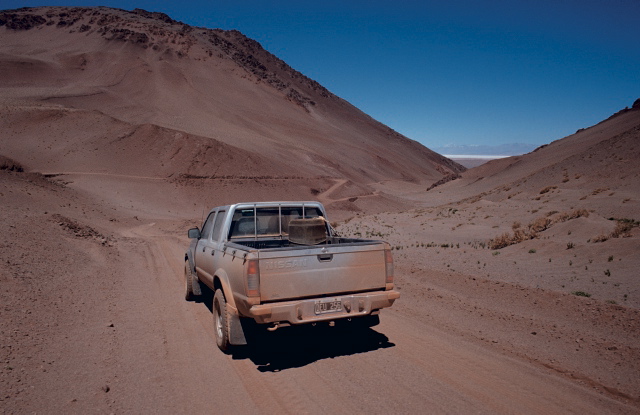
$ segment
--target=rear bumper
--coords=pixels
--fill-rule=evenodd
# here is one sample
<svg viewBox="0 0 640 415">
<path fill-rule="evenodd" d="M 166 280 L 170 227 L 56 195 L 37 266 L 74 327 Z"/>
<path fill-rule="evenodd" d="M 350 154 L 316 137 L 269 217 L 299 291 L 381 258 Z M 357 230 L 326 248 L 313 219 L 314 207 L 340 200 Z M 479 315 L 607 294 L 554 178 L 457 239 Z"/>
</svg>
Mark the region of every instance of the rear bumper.
<svg viewBox="0 0 640 415">
<path fill-rule="evenodd" d="M 316 298 L 301 300 L 296 300 L 250 306 L 247 317 L 251 317 L 258 323 L 264 324 L 269 323 L 287 322 L 291 324 L 302 324 L 315 322 L 358 317 L 369 315 L 374 311 L 391 306 L 400 295 L 398 291 L 391 290 L 366 293 L 342 295 L 326 298 Z M 332 299 L 341 300 L 342 310 L 320 314 L 316 314 L 315 306 L 318 301 L 327 301 Z"/>
</svg>

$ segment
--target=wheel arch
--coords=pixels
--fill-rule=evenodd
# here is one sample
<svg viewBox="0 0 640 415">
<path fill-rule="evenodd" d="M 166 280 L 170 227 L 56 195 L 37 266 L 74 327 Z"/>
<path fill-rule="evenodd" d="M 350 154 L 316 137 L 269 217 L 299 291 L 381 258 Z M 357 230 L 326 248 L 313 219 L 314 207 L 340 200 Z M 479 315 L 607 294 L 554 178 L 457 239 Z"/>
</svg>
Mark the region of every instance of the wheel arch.
<svg viewBox="0 0 640 415">
<path fill-rule="evenodd" d="M 228 276 L 226 272 L 222 269 L 218 269 L 215 274 L 213 283 L 214 285 L 214 290 L 221 289 L 224 295 L 227 304 L 231 306 L 233 310 L 237 310 L 237 309 L 232 289 L 230 285 Z"/>
</svg>

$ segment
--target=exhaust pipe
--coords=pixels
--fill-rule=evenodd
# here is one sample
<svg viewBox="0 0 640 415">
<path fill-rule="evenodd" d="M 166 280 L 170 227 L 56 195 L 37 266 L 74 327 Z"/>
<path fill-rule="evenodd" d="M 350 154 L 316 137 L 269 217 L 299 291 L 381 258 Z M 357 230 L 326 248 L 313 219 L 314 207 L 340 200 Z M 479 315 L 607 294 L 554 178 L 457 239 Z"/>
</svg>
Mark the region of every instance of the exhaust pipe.
<svg viewBox="0 0 640 415">
<path fill-rule="evenodd" d="M 268 327 L 267 328 L 267 329 L 269 332 L 273 332 L 277 330 L 279 327 L 279 323 L 272 323 L 272 325 Z"/>
</svg>

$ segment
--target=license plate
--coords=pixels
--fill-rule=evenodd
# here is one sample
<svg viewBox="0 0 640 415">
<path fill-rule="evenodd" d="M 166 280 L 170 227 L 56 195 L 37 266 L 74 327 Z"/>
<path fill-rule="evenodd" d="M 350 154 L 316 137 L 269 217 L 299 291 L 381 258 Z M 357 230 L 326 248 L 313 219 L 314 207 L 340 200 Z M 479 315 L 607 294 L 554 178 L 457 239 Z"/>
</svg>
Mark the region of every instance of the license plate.
<svg viewBox="0 0 640 415">
<path fill-rule="evenodd" d="M 332 300 L 326 301 L 317 301 L 315 304 L 315 314 L 321 314 L 334 312 L 338 312 L 342 311 L 342 304 L 341 300 Z"/>
</svg>

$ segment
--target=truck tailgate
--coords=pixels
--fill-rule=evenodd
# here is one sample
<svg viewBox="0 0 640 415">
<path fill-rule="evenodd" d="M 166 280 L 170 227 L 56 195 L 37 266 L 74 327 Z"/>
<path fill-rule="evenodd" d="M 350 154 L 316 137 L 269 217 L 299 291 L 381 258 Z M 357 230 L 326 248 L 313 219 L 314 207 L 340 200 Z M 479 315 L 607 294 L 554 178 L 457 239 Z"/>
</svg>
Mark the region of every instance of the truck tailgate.
<svg viewBox="0 0 640 415">
<path fill-rule="evenodd" d="M 369 244 L 327 245 L 320 247 L 306 247 L 301 249 L 273 250 L 260 251 L 260 291 L 261 301 L 270 301 L 291 299 L 379 289 L 384 289 L 386 277 L 384 243 Z"/>
</svg>

